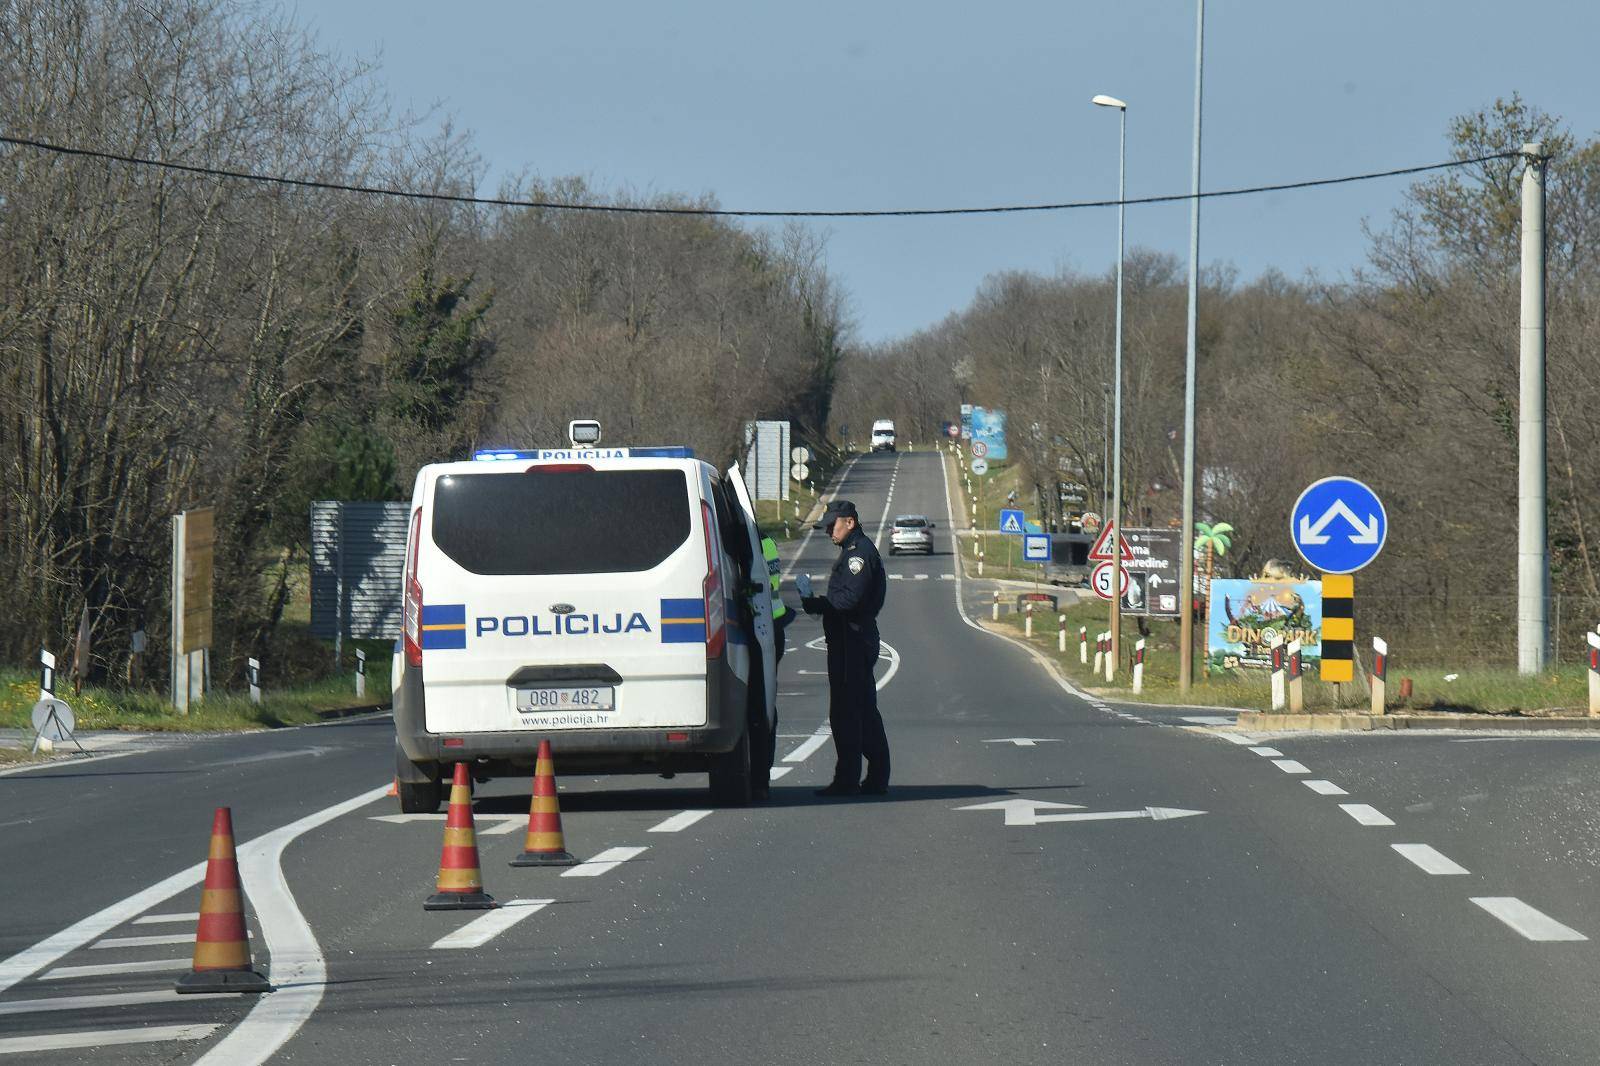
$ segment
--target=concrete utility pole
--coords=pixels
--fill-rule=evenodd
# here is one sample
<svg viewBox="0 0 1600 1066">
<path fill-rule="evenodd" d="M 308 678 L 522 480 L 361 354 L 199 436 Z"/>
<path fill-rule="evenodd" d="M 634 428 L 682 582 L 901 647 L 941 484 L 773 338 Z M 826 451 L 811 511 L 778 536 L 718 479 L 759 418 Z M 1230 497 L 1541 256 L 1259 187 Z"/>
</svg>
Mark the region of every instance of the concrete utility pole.
<svg viewBox="0 0 1600 1066">
<path fill-rule="evenodd" d="M 1518 670 L 1523 676 L 1541 672 L 1546 665 L 1549 634 L 1549 573 L 1546 495 L 1545 264 L 1545 180 L 1548 157 L 1539 141 L 1521 146 L 1526 165 L 1522 179 L 1522 234 L 1520 340 L 1518 584 Z"/>
<path fill-rule="evenodd" d="M 1179 690 L 1184 694 L 1190 690 L 1193 674 L 1194 501 L 1195 413 L 1200 207 L 1204 0 L 1197 0 L 1197 17 L 1193 139 L 1190 259 L 1189 265 L 1185 373 L 1182 523 L 1179 584 L 1180 591 Z"/>
</svg>

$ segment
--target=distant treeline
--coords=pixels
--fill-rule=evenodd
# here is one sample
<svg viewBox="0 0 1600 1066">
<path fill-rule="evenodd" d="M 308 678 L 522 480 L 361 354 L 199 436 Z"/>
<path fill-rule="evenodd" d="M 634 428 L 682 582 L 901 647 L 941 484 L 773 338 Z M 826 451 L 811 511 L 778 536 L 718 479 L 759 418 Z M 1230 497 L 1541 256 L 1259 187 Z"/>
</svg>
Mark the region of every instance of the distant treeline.
<svg viewBox="0 0 1600 1066">
<path fill-rule="evenodd" d="M 1269 275 L 1245 284 L 1224 268 L 1202 273 L 1196 446 L 1200 518 L 1232 522 L 1237 536 L 1218 573 L 1252 575 L 1271 558 L 1301 565 L 1289 540 L 1288 516 L 1297 494 L 1314 479 L 1336 473 L 1365 478 L 1386 502 L 1391 532 L 1382 557 L 1356 577 L 1357 628 L 1388 633 L 1397 655 L 1515 658 L 1520 218 L 1520 160 L 1502 159 L 1452 170 L 1412 185 L 1391 218 L 1371 223 L 1368 264 L 1339 281 Z M 1016 274 L 991 277 L 965 312 L 850 364 L 835 413 L 853 426 L 884 415 L 925 437 L 964 400 L 1007 410 L 1011 456 L 1024 464 L 1034 488 L 1029 511 L 1060 520 L 1057 481 L 1081 482 L 1095 511 L 1105 490 L 1105 426 L 1113 334 L 1113 276 Z M 1554 119 L 1514 97 L 1451 123 L 1457 159 L 1475 158 L 1541 140 L 1553 156 L 1548 176 L 1548 469 L 1552 585 L 1560 601 L 1562 649 L 1569 663 L 1579 656 L 1583 630 L 1600 622 L 1600 143 L 1577 140 Z M 1126 264 L 1123 496 L 1129 522 L 1164 524 L 1180 517 L 1186 267 L 1172 257 L 1135 249 Z M 1316 211 L 1316 193 L 1305 193 L 1302 209 Z"/>
<path fill-rule="evenodd" d="M 237 676 L 245 656 L 269 654 L 305 553 L 310 500 L 407 498 L 418 465 L 465 455 L 474 444 L 562 444 L 568 418 L 599 417 L 610 443 L 686 443 L 716 462 L 734 458 L 745 418 L 792 418 L 798 438 L 820 443 L 850 332 L 843 294 L 823 268 L 820 242 L 800 228 L 773 237 L 709 219 L 470 207 L 258 184 L 0 146 L 0 575 L 9 605 L 0 620 L 0 661 L 30 661 L 42 644 L 65 652 L 87 607 L 98 675 L 120 675 L 136 625 L 150 633 L 150 667 L 164 669 L 172 513 L 210 504 L 217 517 L 216 671 Z M 446 124 L 394 112 L 366 65 L 329 54 L 282 10 L 230 0 L 0 0 L 0 109 L 9 135 L 206 167 L 457 194 L 473 192 L 480 169 L 469 140 Z M 599 194 L 578 181 L 524 179 L 499 195 L 587 203 L 636 203 Z"/>
</svg>

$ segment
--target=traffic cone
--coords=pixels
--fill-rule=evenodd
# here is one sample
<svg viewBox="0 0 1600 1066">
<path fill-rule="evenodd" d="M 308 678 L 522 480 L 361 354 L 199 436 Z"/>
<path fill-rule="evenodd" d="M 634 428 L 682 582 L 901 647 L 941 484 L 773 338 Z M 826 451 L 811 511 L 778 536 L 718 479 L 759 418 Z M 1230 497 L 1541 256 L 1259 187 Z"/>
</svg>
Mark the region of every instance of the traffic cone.
<svg viewBox="0 0 1600 1066">
<path fill-rule="evenodd" d="M 384 796 L 388 797 L 398 797 L 398 779 L 397 777 L 392 780 L 391 785 Z"/>
<path fill-rule="evenodd" d="M 538 748 L 529 819 L 524 851 L 509 863 L 513 866 L 572 866 L 580 861 L 565 849 L 550 743 L 544 738 Z"/>
<path fill-rule="evenodd" d="M 215 811 L 197 928 L 192 970 L 176 982 L 177 993 L 260 993 L 274 990 L 266 978 L 252 969 L 248 933 L 244 920 L 240 877 L 236 858 L 230 808 L 221 806 Z"/>
<path fill-rule="evenodd" d="M 424 910 L 471 910 L 496 908 L 499 904 L 483 891 L 483 887 L 471 805 L 471 785 L 468 766 L 465 762 L 456 762 L 446 821 L 440 867 L 436 884 L 437 892 L 426 899 Z"/>
</svg>

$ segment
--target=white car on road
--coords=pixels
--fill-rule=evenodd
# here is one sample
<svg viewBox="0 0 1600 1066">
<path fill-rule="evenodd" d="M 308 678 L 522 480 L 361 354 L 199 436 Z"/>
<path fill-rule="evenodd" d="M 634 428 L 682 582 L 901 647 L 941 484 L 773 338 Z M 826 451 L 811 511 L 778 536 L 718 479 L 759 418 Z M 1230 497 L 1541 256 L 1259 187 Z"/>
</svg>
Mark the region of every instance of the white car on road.
<svg viewBox="0 0 1600 1066">
<path fill-rule="evenodd" d="M 920 552 L 931 555 L 933 551 L 933 540 L 932 531 L 935 526 L 925 515 L 906 514 L 895 517 L 891 533 L 889 550 L 892 555 L 902 552 Z"/>
</svg>

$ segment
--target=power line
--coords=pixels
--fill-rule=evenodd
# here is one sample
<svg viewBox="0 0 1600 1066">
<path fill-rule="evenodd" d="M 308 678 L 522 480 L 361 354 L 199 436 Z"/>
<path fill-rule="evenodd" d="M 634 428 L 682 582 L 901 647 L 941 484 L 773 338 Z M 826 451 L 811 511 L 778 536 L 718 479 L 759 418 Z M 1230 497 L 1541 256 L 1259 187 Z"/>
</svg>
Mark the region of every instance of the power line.
<svg viewBox="0 0 1600 1066">
<path fill-rule="evenodd" d="M 749 218 L 863 218 L 957 216 L 1060 211 L 1090 208 L 1161 204 L 1313 188 L 1418 174 L 1520 156 L 1521 152 L 1509 151 L 1418 166 L 1321 179 L 1222 190 L 1121 199 L 972 207 L 868 210 L 743 210 L 687 207 L 607 205 L 460 195 L 323 181 L 209 167 L 56 144 L 0 134 L 0 143 L 46 152 L 213 177 L 310 189 L 479 206 L 534 208 L 565 211 L 649 215 Z"/>
</svg>

